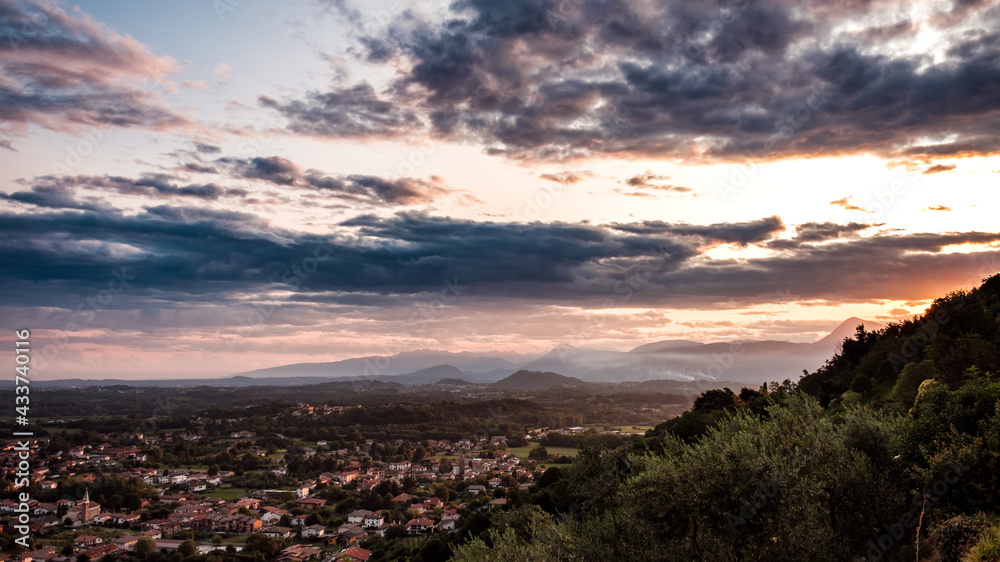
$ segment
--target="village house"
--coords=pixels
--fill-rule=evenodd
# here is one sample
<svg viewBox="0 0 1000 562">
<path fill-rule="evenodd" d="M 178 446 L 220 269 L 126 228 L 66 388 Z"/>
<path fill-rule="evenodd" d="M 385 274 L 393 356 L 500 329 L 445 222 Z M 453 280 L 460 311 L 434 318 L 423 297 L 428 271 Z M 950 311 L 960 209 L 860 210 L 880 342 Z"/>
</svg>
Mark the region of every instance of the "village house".
<svg viewBox="0 0 1000 562">
<path fill-rule="evenodd" d="M 370 551 L 361 548 L 357 546 L 352 546 L 335 555 L 337 559 L 343 562 L 367 562 L 371 555 Z"/>
<path fill-rule="evenodd" d="M 83 559 L 92 560 L 99 560 L 107 556 L 115 557 L 116 554 L 119 550 L 118 546 L 111 544 L 106 544 L 85 550 L 77 554 L 77 560 Z"/>
<path fill-rule="evenodd" d="M 73 541 L 73 545 L 80 548 L 90 548 L 98 545 L 103 543 L 103 539 L 100 537 L 89 535 L 80 535 L 75 537 Z"/>
<path fill-rule="evenodd" d="M 410 461 L 394 461 L 389 463 L 389 470 L 396 471 L 405 471 L 410 469 L 411 465 Z"/>
<path fill-rule="evenodd" d="M 356 525 L 363 525 L 366 516 L 373 512 L 370 511 L 361 509 L 362 510 L 357 510 L 349 514 L 347 518 L 348 523 Z"/>
<path fill-rule="evenodd" d="M 134 536 L 126 536 L 118 538 L 113 540 L 112 543 L 119 547 L 119 549 L 129 551 L 133 550 L 138 541 L 141 537 L 132 535 Z"/>
<path fill-rule="evenodd" d="M 269 506 L 266 506 L 261 509 L 264 511 L 260 518 L 264 525 L 273 525 L 278 523 L 283 515 L 287 515 L 289 512 L 283 509 Z"/>
<path fill-rule="evenodd" d="M 279 562 L 283 561 L 294 562 L 300 562 L 317 558 L 323 554 L 322 550 L 305 545 L 293 545 L 282 550 L 277 559 Z"/>
<path fill-rule="evenodd" d="M 433 529 L 434 523 L 432 520 L 425 518 L 415 518 L 406 523 L 405 527 L 408 534 L 415 535 L 423 534 L 429 532 Z"/>
<path fill-rule="evenodd" d="M 295 502 L 297 507 L 309 510 L 317 510 L 323 508 L 326 504 L 326 500 L 315 498 L 307 498 L 303 499 L 300 499 Z"/>
<path fill-rule="evenodd" d="M 457 523 L 460 517 L 459 515 L 451 515 L 442 517 L 439 527 L 440 531 L 452 531 L 456 529 Z"/>
<path fill-rule="evenodd" d="M 16 555 L 9 560 L 12 562 L 29 562 L 48 561 L 58 556 L 58 554 L 54 547 L 50 546 L 46 546 L 36 550 L 24 552 L 19 555 Z"/>
<path fill-rule="evenodd" d="M 334 543 L 347 546 L 367 536 L 367 533 L 359 526 L 350 524 L 346 524 L 339 527 L 336 536 L 328 540 L 328 543 Z"/>
<path fill-rule="evenodd" d="M 379 512 L 371 512 L 367 514 L 364 518 L 362 526 L 367 529 L 377 529 L 383 525 L 385 521 L 385 518 L 382 512 L 378 511 Z"/>
<path fill-rule="evenodd" d="M 291 528 L 279 526 L 272 526 L 263 529 L 259 532 L 262 534 L 271 537 L 284 539 L 291 538 L 294 532 Z"/>
<path fill-rule="evenodd" d="M 302 538 L 320 538 L 324 536 L 327 529 L 322 525 L 317 524 L 303 528 L 301 532 Z"/>
</svg>

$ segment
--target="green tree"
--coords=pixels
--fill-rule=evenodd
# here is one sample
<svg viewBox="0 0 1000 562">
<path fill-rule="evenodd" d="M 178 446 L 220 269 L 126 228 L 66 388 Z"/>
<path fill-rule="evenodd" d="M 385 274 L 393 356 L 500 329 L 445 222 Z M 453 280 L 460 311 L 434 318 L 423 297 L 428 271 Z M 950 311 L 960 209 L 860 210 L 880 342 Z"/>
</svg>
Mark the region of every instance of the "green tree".
<svg viewBox="0 0 1000 562">
<path fill-rule="evenodd" d="M 285 542 L 281 539 L 260 534 L 253 534 L 246 540 L 245 548 L 250 552 L 256 552 L 260 553 L 267 559 L 274 559 L 280 551 L 285 548 Z"/>
<path fill-rule="evenodd" d="M 529 450 L 528 456 L 528 460 L 545 461 L 549 460 L 550 455 L 546 447 L 542 446 L 538 446 Z"/>
<path fill-rule="evenodd" d="M 178 547 L 176 551 L 186 558 L 195 554 L 198 552 L 198 544 L 193 540 L 189 539 L 182 542 Z"/>
<path fill-rule="evenodd" d="M 914 362 L 907 364 L 902 370 L 889 396 L 891 400 L 898 402 L 906 411 L 912 406 L 916 398 L 921 384 L 926 380 L 933 379 L 936 374 L 936 368 L 933 362 L 929 359 L 918 363 Z"/>
<path fill-rule="evenodd" d="M 440 498 L 443 502 L 447 502 L 450 496 L 448 488 L 444 484 L 440 484 L 435 487 L 434 494 L 435 497 Z"/>
</svg>

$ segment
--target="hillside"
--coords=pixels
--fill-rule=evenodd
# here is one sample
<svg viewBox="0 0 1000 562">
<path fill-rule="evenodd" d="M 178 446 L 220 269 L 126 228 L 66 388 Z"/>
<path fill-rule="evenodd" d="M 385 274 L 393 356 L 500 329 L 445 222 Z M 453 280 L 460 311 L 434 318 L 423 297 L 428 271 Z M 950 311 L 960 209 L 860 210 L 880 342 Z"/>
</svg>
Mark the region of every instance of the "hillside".
<svg viewBox="0 0 1000 562">
<path fill-rule="evenodd" d="M 1000 481 L 1000 275 L 994 275 L 974 290 L 953 292 L 938 299 L 919 317 L 882 326 L 859 326 L 836 344 L 838 350 L 820 367 L 800 379 L 754 387 L 711 389 L 698 396 L 688 411 L 653 428 L 641 440 L 614 451 L 582 438 L 578 457 L 568 469 L 549 469 L 530 489 L 532 505 L 496 519 L 491 543 L 475 540 L 456 549 L 456 562 L 515 559 L 520 552 L 538 553 L 539 559 L 722 560 L 787 560 L 984 561 L 1000 559 Z M 559 523 L 567 512 L 575 514 L 572 526 Z"/>
<path fill-rule="evenodd" d="M 505 378 L 495 383 L 496 387 L 507 389 L 535 389 L 559 386 L 574 386 L 583 384 L 583 381 L 573 377 L 569 377 L 553 372 L 545 372 L 524 370 L 520 370 Z"/>
<path fill-rule="evenodd" d="M 465 386 L 473 384 L 465 380 L 458 378 L 442 378 L 433 384 L 439 385 L 454 386 Z"/>
<path fill-rule="evenodd" d="M 1000 373 L 1000 276 L 994 276 L 972 291 L 957 291 L 935 300 L 927 312 L 919 317 L 894 323 L 877 330 L 859 329 L 842 341 L 840 351 L 818 369 L 801 379 L 799 389 L 817 398 L 823 406 L 852 402 L 893 403 L 902 408 L 909 408 L 916 397 L 918 388 L 924 380 L 935 379 L 954 390 L 975 377 L 976 370 Z"/>
<path fill-rule="evenodd" d="M 391 380 L 404 384 L 431 384 L 443 379 L 462 379 L 467 374 L 455 366 L 446 364 L 444 365 L 437 365 L 416 371 L 411 373 L 396 375 Z"/>
</svg>

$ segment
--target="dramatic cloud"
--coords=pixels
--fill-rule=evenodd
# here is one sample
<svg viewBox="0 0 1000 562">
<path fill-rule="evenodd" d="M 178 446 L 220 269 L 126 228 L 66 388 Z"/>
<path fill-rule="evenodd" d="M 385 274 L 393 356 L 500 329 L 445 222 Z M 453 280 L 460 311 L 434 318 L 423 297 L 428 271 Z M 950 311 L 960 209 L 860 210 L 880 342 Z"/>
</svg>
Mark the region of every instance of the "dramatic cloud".
<svg viewBox="0 0 1000 562">
<path fill-rule="evenodd" d="M 517 0 L 500 4 L 483 0 L 459 0 L 437 21 L 420 21 L 411 10 L 400 15 L 387 31 L 375 34 L 357 17 L 363 61 L 396 71 L 394 83 L 379 94 L 367 82 L 281 101 L 265 97 L 259 101 L 288 117 L 292 131 L 337 138 L 398 136 L 418 132 L 481 143 L 491 153 L 531 159 L 559 159 L 600 154 L 717 159 L 773 158 L 867 153 L 932 157 L 996 153 L 1000 126 L 1000 44 L 994 31 L 1000 23 L 1000 6 L 987 2 L 935 5 L 931 13 L 919 17 L 891 2 L 861 2 L 833 6 L 819 1 L 804 5 L 780 0 L 724 3 L 622 0 L 568 3 L 562 0 Z M 920 34 L 934 33 L 942 55 L 932 59 L 907 48 Z M 342 13 L 358 15 L 341 4 Z"/>
<path fill-rule="evenodd" d="M 705 226 L 699 226 L 684 224 L 671 224 L 658 221 L 645 221 L 641 223 L 614 225 L 615 229 L 638 234 L 665 234 L 681 236 L 694 236 L 703 238 L 709 242 L 735 243 L 742 246 L 767 240 L 786 228 L 779 217 L 775 216 L 756 221 L 741 223 L 724 223 Z"/>
<path fill-rule="evenodd" d="M 143 45 L 130 37 L 121 35 L 85 15 L 67 12 L 54 3 L 37 0 L 0 0 L 0 83 L 0 134 L 21 134 L 31 124 L 58 131 L 74 131 L 81 127 L 142 127 L 162 129 L 188 125 L 188 119 L 161 104 L 157 89 L 171 85 L 167 77 L 180 71 L 180 67 L 172 58 L 155 56 Z"/>
<path fill-rule="evenodd" d="M 260 106 L 276 109 L 290 120 L 289 129 L 302 134 L 341 138 L 362 137 L 380 137 L 401 135 L 421 128 L 422 122 L 416 114 L 390 99 L 380 99 L 370 85 L 363 84 L 354 87 L 327 92 L 312 92 L 307 99 L 282 102 L 267 96 L 261 96 L 259 100 Z"/>
<path fill-rule="evenodd" d="M 235 197 L 244 197 L 249 194 L 246 190 L 238 188 L 226 188 L 216 184 L 200 184 L 178 185 L 172 182 L 178 179 L 166 174 L 149 174 L 137 179 L 114 176 L 42 176 L 33 180 L 33 193 L 51 193 L 53 189 L 65 194 L 82 188 L 128 195 L 141 196 L 160 199 L 164 198 L 183 197 L 214 201 L 226 196 Z M 9 197 L 24 202 L 34 202 L 23 192 L 18 192 Z"/>
<path fill-rule="evenodd" d="M 111 207 L 107 203 L 93 198 L 83 201 L 78 200 L 73 189 L 61 184 L 36 185 L 29 191 L 22 191 L 9 194 L 0 194 L 0 199 L 27 204 L 39 207 L 58 209 L 72 209 L 96 211 L 110 211 Z"/>
<path fill-rule="evenodd" d="M 314 169 L 302 171 L 300 166 L 285 158 L 277 156 L 244 159 L 228 157 L 219 158 L 217 162 L 228 167 L 236 177 L 259 180 L 281 186 L 301 187 L 312 188 L 333 197 L 371 203 L 376 202 L 403 205 L 409 205 L 429 202 L 440 196 L 447 194 L 449 190 L 443 187 L 433 177 L 431 182 L 410 178 L 386 179 L 373 176 L 361 175 L 333 176 Z"/>
<path fill-rule="evenodd" d="M 616 190 L 619 192 L 628 195 L 646 197 L 651 196 L 651 192 L 670 192 L 687 193 L 693 191 L 691 188 L 687 187 L 661 183 L 655 183 L 671 179 L 667 176 L 658 175 L 650 171 L 639 174 L 625 180 L 624 184 L 633 190 Z"/>
<path fill-rule="evenodd" d="M 962 244 L 992 244 L 1000 241 L 1000 233 L 878 235 L 865 238 L 846 238 L 835 244 L 802 245 L 771 256 L 740 260 L 711 260 L 704 253 L 720 243 L 739 244 L 765 243 L 783 228 L 777 217 L 741 224 L 698 225 L 646 223 L 612 225 L 474 222 L 407 212 L 384 218 L 366 215 L 343 222 L 340 236 L 323 237 L 279 229 L 250 213 L 163 205 L 132 216 L 102 209 L 0 215 L 0 259 L 9 266 L 0 285 L 0 304 L 67 306 L 84 295 L 91 284 L 104 282 L 112 269 L 126 267 L 135 277 L 130 295 L 158 297 L 146 303 L 153 308 L 181 299 L 189 303 L 235 300 L 273 290 L 292 291 L 294 302 L 379 305 L 440 290 L 446 281 L 463 286 L 463 296 L 516 303 L 545 302 L 593 306 L 612 296 L 627 294 L 629 304 L 658 307 L 709 308 L 774 301 L 777 289 L 786 289 L 801 300 L 919 299 L 941 287 L 954 285 L 982 267 L 982 256 L 997 257 L 997 252 L 975 254 L 939 253 L 944 247 Z M 834 230 L 824 224 L 803 231 Z M 859 231 L 858 226 L 846 225 L 839 232 Z"/>
<path fill-rule="evenodd" d="M 844 225 L 828 222 L 822 223 L 806 223 L 797 226 L 795 240 L 803 242 L 815 242 L 846 237 L 856 237 L 859 232 L 876 225 L 857 223 L 851 223 Z"/>
<path fill-rule="evenodd" d="M 565 185 L 571 185 L 593 176 L 593 173 L 588 171 L 577 171 L 579 172 L 563 171 L 565 172 L 553 173 L 548 173 L 540 174 L 539 178 Z"/>
<path fill-rule="evenodd" d="M 657 175 L 650 171 L 633 176 L 625 181 L 626 185 L 633 187 L 657 187 L 657 184 L 651 182 L 671 179 L 668 176 Z"/>
<path fill-rule="evenodd" d="M 922 173 L 926 175 L 933 174 L 950 171 L 956 169 L 957 165 L 949 165 L 937 164 L 927 168 Z"/>
</svg>

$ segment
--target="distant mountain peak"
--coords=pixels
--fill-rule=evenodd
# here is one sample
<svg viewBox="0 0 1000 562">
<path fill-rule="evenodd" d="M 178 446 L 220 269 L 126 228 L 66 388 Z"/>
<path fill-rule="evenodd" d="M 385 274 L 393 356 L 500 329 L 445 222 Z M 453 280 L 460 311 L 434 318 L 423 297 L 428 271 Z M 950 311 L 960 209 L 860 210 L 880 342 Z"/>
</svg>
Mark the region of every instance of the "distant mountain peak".
<svg viewBox="0 0 1000 562">
<path fill-rule="evenodd" d="M 583 381 L 574 377 L 568 377 L 554 372 L 542 371 L 531 371 L 522 369 L 495 383 L 496 386 L 504 388 L 514 388 L 535 389 L 556 386 L 574 386 L 583 384 Z"/>
<path fill-rule="evenodd" d="M 473 384 L 463 379 L 457 378 L 442 378 L 433 384 L 439 385 L 462 386 Z"/>
<path fill-rule="evenodd" d="M 842 322 L 829 334 L 816 342 L 815 345 L 828 346 L 832 348 L 840 344 L 845 338 L 853 336 L 856 331 L 858 325 L 864 325 L 866 331 L 874 331 L 879 330 L 885 327 L 884 323 L 864 319 L 856 317 L 850 317 Z"/>
<path fill-rule="evenodd" d="M 642 345 L 632 349 L 627 353 L 652 353 L 699 346 L 704 344 L 700 342 L 689 340 L 674 339 L 670 340 L 665 340 Z"/>
</svg>

